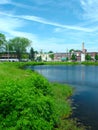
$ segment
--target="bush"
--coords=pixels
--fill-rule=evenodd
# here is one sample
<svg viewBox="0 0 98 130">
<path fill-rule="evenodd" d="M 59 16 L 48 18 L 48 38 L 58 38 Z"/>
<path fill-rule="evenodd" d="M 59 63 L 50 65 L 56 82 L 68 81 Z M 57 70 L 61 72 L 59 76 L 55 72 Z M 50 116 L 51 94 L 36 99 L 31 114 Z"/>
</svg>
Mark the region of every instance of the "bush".
<svg viewBox="0 0 98 130">
<path fill-rule="evenodd" d="M 53 101 L 51 97 L 50 96 L 50 90 L 49 86 L 50 86 L 47 80 L 37 74 L 35 74 L 25 80 L 14 80 L 8 79 L 10 80 L 6 82 L 1 85 L 0 95 L 0 129 L 15 130 L 50 130 L 53 128 L 55 121 L 55 114 L 54 116 L 55 111 Z"/>
</svg>

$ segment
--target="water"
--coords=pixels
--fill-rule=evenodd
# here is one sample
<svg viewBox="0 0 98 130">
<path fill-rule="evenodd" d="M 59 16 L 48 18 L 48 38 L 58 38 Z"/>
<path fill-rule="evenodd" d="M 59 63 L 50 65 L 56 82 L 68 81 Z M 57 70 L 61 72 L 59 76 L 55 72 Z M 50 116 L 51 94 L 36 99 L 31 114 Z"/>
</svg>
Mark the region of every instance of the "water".
<svg viewBox="0 0 98 130">
<path fill-rule="evenodd" d="M 76 107 L 76 108 L 73 113 L 73 116 L 78 118 L 84 125 L 88 125 L 91 126 L 91 130 L 98 130 L 98 66 L 82 66 L 84 65 L 76 66 L 68 66 L 62 65 L 64 66 L 59 65 L 55 66 L 47 65 L 43 65 L 45 66 L 37 66 L 29 67 L 37 71 L 46 77 L 49 81 L 54 82 L 65 83 L 69 84 L 74 87 L 75 87 L 75 92 L 72 98 L 73 98 L 74 107 Z"/>
</svg>

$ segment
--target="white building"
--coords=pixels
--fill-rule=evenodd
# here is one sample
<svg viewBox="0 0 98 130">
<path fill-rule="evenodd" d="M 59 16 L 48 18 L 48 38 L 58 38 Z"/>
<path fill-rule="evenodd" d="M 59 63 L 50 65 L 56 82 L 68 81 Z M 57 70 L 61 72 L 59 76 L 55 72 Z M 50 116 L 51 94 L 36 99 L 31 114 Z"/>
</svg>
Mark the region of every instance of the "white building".
<svg viewBox="0 0 98 130">
<path fill-rule="evenodd" d="M 85 54 L 83 53 L 81 53 L 81 62 L 85 61 Z"/>
<path fill-rule="evenodd" d="M 52 61 L 52 60 L 49 55 L 51 54 L 45 53 L 39 53 L 35 55 L 35 59 L 37 60 L 40 56 L 41 58 L 41 60 L 44 61 Z"/>
</svg>

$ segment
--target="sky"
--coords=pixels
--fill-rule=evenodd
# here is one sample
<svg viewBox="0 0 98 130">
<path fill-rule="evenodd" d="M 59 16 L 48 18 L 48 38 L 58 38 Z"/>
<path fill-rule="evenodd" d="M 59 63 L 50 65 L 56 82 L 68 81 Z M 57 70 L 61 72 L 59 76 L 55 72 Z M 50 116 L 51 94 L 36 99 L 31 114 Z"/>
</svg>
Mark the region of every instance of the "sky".
<svg viewBox="0 0 98 130">
<path fill-rule="evenodd" d="M 8 40 L 18 36 L 20 37 L 24 37 L 30 39 L 32 42 L 30 46 L 34 48 L 34 50 L 40 51 L 41 50 L 44 52 L 52 51 L 55 52 L 65 52 L 71 49 L 82 49 L 82 45 L 83 41 L 85 44 L 85 48 L 86 48 L 88 52 L 94 51 L 98 51 L 98 0 L 0 0 L 0 33 L 6 34 L 5 35 L 7 39 Z"/>
</svg>

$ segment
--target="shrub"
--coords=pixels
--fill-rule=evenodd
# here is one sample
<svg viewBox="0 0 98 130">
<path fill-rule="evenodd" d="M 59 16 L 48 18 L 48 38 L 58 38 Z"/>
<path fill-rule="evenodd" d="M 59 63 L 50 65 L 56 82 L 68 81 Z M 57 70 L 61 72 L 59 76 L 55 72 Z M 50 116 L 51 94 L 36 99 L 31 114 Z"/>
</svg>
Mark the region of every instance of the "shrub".
<svg viewBox="0 0 98 130">
<path fill-rule="evenodd" d="M 0 129 L 15 130 L 50 130 L 53 128 L 55 121 L 55 111 L 53 101 L 49 94 L 50 92 L 49 84 L 47 80 L 37 74 L 35 74 L 35 76 L 33 75 L 25 80 L 14 80 L 8 79 L 10 80 L 6 82 L 1 85 L 0 86 L 4 85 L 2 86 L 4 87 L 0 87 L 1 88 L 0 93 Z"/>
</svg>

